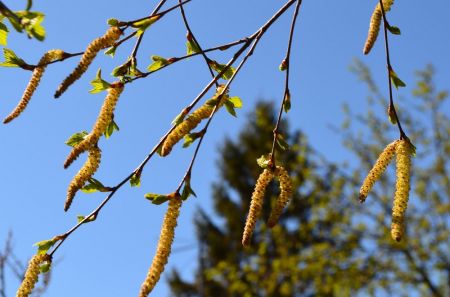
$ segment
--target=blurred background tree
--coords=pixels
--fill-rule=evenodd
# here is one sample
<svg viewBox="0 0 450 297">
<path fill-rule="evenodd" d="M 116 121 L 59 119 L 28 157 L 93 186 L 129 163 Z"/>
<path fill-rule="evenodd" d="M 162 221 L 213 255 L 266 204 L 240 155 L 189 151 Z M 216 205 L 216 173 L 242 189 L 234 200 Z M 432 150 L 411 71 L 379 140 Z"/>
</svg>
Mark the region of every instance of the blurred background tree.
<svg viewBox="0 0 450 297">
<path fill-rule="evenodd" d="M 390 235 L 392 198 L 395 187 L 395 172 L 393 164 L 371 193 L 365 204 L 358 204 L 358 193 L 362 180 L 372 166 L 381 150 L 397 136 L 386 131 L 391 131 L 385 110 L 386 102 L 372 78 L 369 69 L 357 60 L 350 69 L 369 87 L 368 108 L 366 114 L 353 114 L 349 105 L 343 107 L 348 119 L 336 130 L 342 134 L 344 143 L 354 157 L 348 164 L 334 164 L 308 145 L 306 137 L 300 131 L 290 132 L 287 121 L 283 122 L 283 132 L 290 147 L 286 153 L 278 154 L 294 180 L 295 194 L 276 227 L 270 230 L 265 224 L 270 212 L 270 205 L 278 194 L 278 186 L 272 183 L 266 194 L 262 218 L 256 228 L 251 246 L 244 249 L 241 244 L 242 232 L 255 182 L 261 170 L 255 160 L 270 149 L 274 120 L 274 107 L 266 103 L 259 103 L 248 119 L 248 124 L 235 140 L 227 139 L 221 149 L 219 158 L 220 178 L 214 185 L 214 217 L 199 209 L 195 221 L 199 246 L 198 267 L 193 281 L 183 280 L 176 270 L 172 271 L 169 282 L 173 295 L 180 297 L 209 296 L 353 296 L 358 295 L 385 296 L 450 296 L 450 290 L 450 207 L 449 156 L 450 152 L 448 107 L 447 92 L 438 90 L 433 83 L 434 70 L 430 65 L 418 73 L 418 80 L 412 98 L 401 100 L 401 115 L 411 139 L 418 149 L 414 164 L 411 195 L 407 213 L 407 237 L 400 243 L 393 242 Z M 357 128 L 362 126 L 367 127 L 363 134 Z"/>
</svg>

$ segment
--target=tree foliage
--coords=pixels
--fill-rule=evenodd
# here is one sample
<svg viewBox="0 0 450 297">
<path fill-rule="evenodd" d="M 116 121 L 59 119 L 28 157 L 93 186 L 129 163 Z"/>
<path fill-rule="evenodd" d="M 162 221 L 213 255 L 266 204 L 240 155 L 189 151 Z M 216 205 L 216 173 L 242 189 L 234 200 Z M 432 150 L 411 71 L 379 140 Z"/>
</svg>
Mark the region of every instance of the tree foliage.
<svg viewBox="0 0 450 297">
<path fill-rule="evenodd" d="M 200 248 L 198 267 L 194 281 L 185 281 L 176 270 L 172 272 L 169 282 L 174 295 L 179 297 L 210 296 L 352 296 L 369 294 L 377 297 L 382 291 L 389 296 L 446 296 L 450 291 L 449 227 L 450 220 L 449 183 L 448 179 L 450 144 L 449 140 L 450 122 L 444 111 L 448 92 L 437 90 L 433 82 L 433 70 L 431 66 L 419 72 L 414 96 L 407 101 L 416 106 L 409 112 L 401 111 L 414 142 L 420 143 L 421 148 L 414 161 L 413 192 L 408 210 L 406 240 L 398 243 L 390 238 L 390 217 L 395 176 L 390 169 L 371 193 L 366 204 L 359 204 L 356 191 L 362 178 L 372 166 L 382 146 L 389 142 L 385 118 L 375 116 L 376 112 L 385 102 L 373 81 L 367 67 L 357 61 L 352 68 L 370 88 L 367 114 L 354 114 L 345 106 L 348 118 L 339 130 L 347 147 L 355 156 L 352 167 L 332 163 L 307 143 L 306 136 L 297 131 L 288 133 L 288 124 L 284 122 L 283 131 L 290 146 L 289 152 L 282 155 L 294 181 L 295 194 L 277 226 L 271 230 L 264 224 L 278 191 L 275 184 L 266 192 L 263 217 L 255 231 L 253 244 L 248 248 L 242 247 L 239 242 L 254 183 L 261 169 L 254 160 L 266 151 L 274 121 L 273 108 L 270 104 L 260 103 L 237 139 L 227 139 L 219 153 L 220 180 L 213 187 L 214 210 L 218 218 L 212 217 L 200 209 L 196 217 L 197 237 Z M 356 130 L 362 122 L 367 129 L 363 135 Z"/>
</svg>

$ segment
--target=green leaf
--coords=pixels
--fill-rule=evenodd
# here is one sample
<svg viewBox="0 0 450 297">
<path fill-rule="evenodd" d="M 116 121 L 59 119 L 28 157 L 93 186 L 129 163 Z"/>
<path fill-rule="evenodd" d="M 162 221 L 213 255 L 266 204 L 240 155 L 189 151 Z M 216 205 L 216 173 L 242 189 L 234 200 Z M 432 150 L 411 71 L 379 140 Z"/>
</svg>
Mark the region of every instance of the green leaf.
<svg viewBox="0 0 450 297">
<path fill-rule="evenodd" d="M 279 147 L 284 151 L 285 151 L 289 149 L 289 145 L 288 144 L 285 140 L 283 135 L 281 134 L 277 134 L 276 142 Z"/>
<path fill-rule="evenodd" d="M 26 11 L 17 11 L 15 12 L 18 17 L 21 18 L 21 27 L 26 31 L 28 36 L 35 38 L 40 41 L 45 40 L 46 32 L 44 28 L 41 24 L 46 16 L 40 12 L 33 12 L 24 10 Z"/>
<path fill-rule="evenodd" d="M 191 38 L 190 40 L 188 37 L 188 41 L 186 43 L 187 51 L 187 55 L 190 55 L 194 53 L 198 53 L 201 52 L 200 48 L 195 40 Z"/>
<path fill-rule="evenodd" d="M 49 262 L 44 262 L 42 265 L 41 263 L 39 267 L 40 273 L 45 273 L 49 272 L 49 271 L 51 267 L 51 263 Z"/>
<path fill-rule="evenodd" d="M 96 216 L 90 216 L 84 223 L 84 224 L 87 223 L 91 222 L 96 220 Z M 77 218 L 77 223 L 79 223 L 83 221 L 86 217 L 82 215 L 78 215 Z"/>
<path fill-rule="evenodd" d="M 241 108 L 243 106 L 241 98 L 237 96 L 233 96 L 235 97 L 231 97 L 227 100 L 233 104 L 234 108 Z"/>
<path fill-rule="evenodd" d="M 99 191 L 102 192 L 109 192 L 113 189 L 112 188 L 104 186 L 100 181 L 94 178 L 90 178 L 88 181 L 88 182 L 89 183 L 80 190 L 86 193 L 91 193 Z"/>
<path fill-rule="evenodd" d="M 138 36 L 142 35 L 145 31 L 146 30 L 161 17 L 160 15 L 156 15 L 149 18 L 132 23 L 132 25 L 130 25 L 134 28 L 137 28 L 137 31 L 136 36 Z"/>
<path fill-rule="evenodd" d="M 88 133 L 87 131 L 81 131 L 83 132 L 78 132 L 70 136 L 68 140 L 64 143 L 72 147 L 76 146 L 77 145 L 83 140 L 84 140 L 85 136 L 89 134 Z"/>
<path fill-rule="evenodd" d="M 183 123 L 183 121 L 186 116 L 188 112 L 187 112 L 185 108 L 181 113 L 176 116 L 172 122 L 172 125 L 177 125 L 181 123 L 182 121 Z"/>
<path fill-rule="evenodd" d="M 262 168 L 267 168 L 269 164 L 270 160 L 270 157 L 267 155 L 262 155 L 261 157 L 257 159 L 257 164 Z"/>
<path fill-rule="evenodd" d="M 108 56 L 114 57 L 115 53 L 117 49 L 117 46 L 113 46 L 109 48 L 103 53 L 106 55 L 110 55 Z"/>
<path fill-rule="evenodd" d="M 148 71 L 152 72 L 156 71 L 162 67 L 169 64 L 168 60 L 160 56 L 154 55 L 151 58 L 154 62 L 149 66 L 147 68 Z"/>
<path fill-rule="evenodd" d="M 286 113 L 291 109 L 291 97 L 290 92 L 288 89 L 285 94 L 284 100 L 283 103 L 283 108 Z"/>
<path fill-rule="evenodd" d="M 1 21 L 0 23 L 0 45 L 5 46 L 7 45 L 7 38 L 9 30 L 8 29 Z"/>
<path fill-rule="evenodd" d="M 212 69 L 218 73 L 220 73 L 228 66 L 224 64 L 219 64 L 218 62 L 213 60 L 209 60 L 208 63 L 211 67 Z M 234 67 L 231 66 L 226 69 L 226 71 L 220 76 L 224 79 L 227 80 L 231 78 L 235 72 L 236 71 Z"/>
<path fill-rule="evenodd" d="M 46 254 L 49 249 L 55 244 L 57 240 L 53 239 L 40 241 L 40 242 L 35 243 L 33 246 L 37 246 L 38 250 L 37 254 L 41 255 L 42 254 Z"/>
<path fill-rule="evenodd" d="M 398 76 L 393 69 L 389 69 L 389 75 L 392 81 L 392 82 L 397 89 L 400 87 L 405 87 L 406 85 Z"/>
<path fill-rule="evenodd" d="M 130 179 L 130 183 L 131 187 L 139 187 L 141 184 L 141 179 L 142 169 L 134 173 Z"/>
<path fill-rule="evenodd" d="M 104 133 L 106 139 L 107 139 L 115 132 L 113 131 L 118 131 L 120 130 L 119 127 L 114 120 L 113 118 L 110 123 L 107 126 Z"/>
<path fill-rule="evenodd" d="M 5 61 L 1 63 L 0 62 L 0 66 L 7 67 L 22 67 L 26 65 L 25 61 L 18 57 L 13 50 L 7 48 L 3 48 L 4 57 Z"/>
<path fill-rule="evenodd" d="M 233 102 L 232 104 L 230 101 L 225 101 L 224 106 L 225 104 L 226 109 L 232 116 L 237 117 L 236 112 L 234 108 Z"/>
<path fill-rule="evenodd" d="M 390 32 L 391 33 L 395 35 L 401 35 L 401 32 L 399 28 L 395 26 L 388 26 L 387 28 Z"/>
<path fill-rule="evenodd" d="M 183 189 L 181 196 L 181 198 L 183 201 L 187 199 L 190 195 L 194 195 L 192 196 L 197 197 L 195 192 L 193 190 L 190 183 L 191 179 L 189 176 L 188 178 L 186 178 Z"/>
<path fill-rule="evenodd" d="M 188 147 L 197 139 L 201 137 L 204 133 L 202 131 L 198 132 L 190 133 L 184 136 L 184 139 L 183 148 L 187 148 Z"/>
<path fill-rule="evenodd" d="M 119 20 L 118 20 L 114 18 L 111 18 L 107 20 L 107 24 L 110 26 L 117 26 L 119 24 Z"/>
<path fill-rule="evenodd" d="M 151 193 L 147 193 L 146 195 L 145 193 L 145 198 L 149 200 L 154 204 L 159 205 L 169 200 L 169 199 L 168 195 L 157 194 Z"/>
<path fill-rule="evenodd" d="M 118 66 L 114 68 L 111 74 L 112 75 L 115 77 L 118 77 L 125 76 L 129 73 L 130 63 L 131 63 L 129 59 L 128 61 L 123 64 Z"/>
<path fill-rule="evenodd" d="M 101 92 L 108 89 L 111 85 L 106 81 L 102 79 L 101 74 L 101 69 L 100 69 L 97 71 L 96 78 L 89 83 L 92 85 L 93 89 L 88 92 L 92 94 L 93 94 Z"/>
</svg>

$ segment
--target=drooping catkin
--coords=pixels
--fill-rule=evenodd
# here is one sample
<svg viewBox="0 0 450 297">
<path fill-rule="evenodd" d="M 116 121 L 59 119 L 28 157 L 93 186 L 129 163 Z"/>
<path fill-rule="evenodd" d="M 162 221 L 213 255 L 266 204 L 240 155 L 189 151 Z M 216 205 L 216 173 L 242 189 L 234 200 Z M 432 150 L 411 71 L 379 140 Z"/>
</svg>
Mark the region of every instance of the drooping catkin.
<svg viewBox="0 0 450 297">
<path fill-rule="evenodd" d="M 139 297 L 144 297 L 148 296 L 158 282 L 170 255 L 175 232 L 175 228 L 177 225 L 177 221 L 182 203 L 182 201 L 178 194 L 169 200 L 167 211 L 164 218 L 158 243 L 156 253 L 154 257 L 150 268 L 140 290 Z"/>
<path fill-rule="evenodd" d="M 367 38 L 364 47 L 363 52 L 364 54 L 368 54 L 373 46 L 377 38 L 380 28 L 380 26 L 382 18 L 382 12 L 381 8 L 380 3 L 378 3 L 375 8 L 372 14 L 369 29 Z M 383 0 L 382 3 L 383 3 L 383 7 L 385 12 L 388 12 L 393 4 L 394 0 Z"/>
<path fill-rule="evenodd" d="M 54 97 L 58 98 L 66 91 L 68 87 L 81 77 L 88 68 L 100 50 L 107 48 L 113 45 L 117 39 L 121 36 L 122 30 L 115 26 L 111 26 L 104 35 L 94 40 L 89 44 L 76 67 L 64 80 L 60 85 L 56 91 Z"/>
<path fill-rule="evenodd" d="M 277 166 L 275 170 L 275 176 L 278 178 L 280 186 L 280 193 L 272 210 L 269 218 L 267 223 L 268 227 L 273 228 L 271 227 L 275 226 L 283 210 L 292 196 L 293 190 L 292 180 L 289 175 L 285 168 L 281 166 Z"/>
<path fill-rule="evenodd" d="M 23 94 L 21 99 L 18 104 L 15 108 L 3 121 L 4 124 L 8 123 L 20 115 L 24 111 L 32 97 L 32 96 L 37 88 L 44 73 L 48 63 L 63 58 L 65 53 L 62 50 L 56 49 L 50 50 L 43 55 L 35 69 L 34 69 L 30 80 Z"/>
<path fill-rule="evenodd" d="M 113 118 L 113 114 L 120 95 L 124 88 L 124 84 L 121 82 L 116 82 L 111 84 L 110 88 L 108 89 L 108 93 L 105 99 L 98 116 L 91 131 L 81 142 L 74 146 L 72 150 L 66 159 L 64 164 L 64 168 L 66 168 L 82 153 L 88 150 L 97 145 L 99 139 Z"/>
<path fill-rule="evenodd" d="M 242 241 L 243 246 L 248 246 L 250 242 L 252 234 L 254 230 L 256 224 L 256 220 L 259 218 L 263 203 L 263 199 L 265 194 L 266 187 L 272 180 L 275 174 L 267 167 L 260 175 L 257 180 L 251 199 L 250 208 L 247 217 L 244 229 Z"/>
<path fill-rule="evenodd" d="M 88 180 L 94 175 L 98 168 L 100 164 L 101 158 L 101 150 L 96 145 L 89 150 L 88 158 L 82 167 L 74 177 L 70 183 L 67 190 L 66 201 L 65 200 L 64 210 L 66 211 L 69 209 L 77 191 L 81 189 Z"/>
<path fill-rule="evenodd" d="M 399 241 L 403 238 L 404 232 L 404 226 L 405 214 L 409 197 L 410 183 L 411 158 L 412 152 L 412 146 L 408 139 L 402 139 L 399 143 L 396 149 L 396 188 L 394 197 L 392 213 L 391 236 L 395 241 Z"/>
<path fill-rule="evenodd" d="M 49 264 L 51 264 L 52 259 L 50 255 L 46 254 L 39 254 L 33 256 L 29 262 L 24 278 L 16 294 L 16 297 L 27 297 L 31 294 L 33 289 L 38 281 L 38 279 L 40 272 L 40 266 L 46 262 Z"/>
<path fill-rule="evenodd" d="M 214 104 L 211 104 L 211 100 L 216 100 L 224 88 L 224 85 L 219 85 L 214 96 L 191 114 L 176 127 L 167 137 L 162 145 L 161 152 L 161 156 L 167 156 L 171 151 L 174 145 L 177 143 L 186 135 L 192 130 L 195 129 L 202 120 L 208 118 L 211 114 L 214 108 Z M 226 90 L 222 96 L 221 96 L 219 104 L 217 108 L 220 108 L 229 98 Z"/>
<path fill-rule="evenodd" d="M 373 167 L 369 172 L 362 185 L 360 189 L 359 195 L 359 199 L 361 203 L 365 201 L 370 191 L 374 185 L 376 181 L 380 178 L 393 158 L 396 152 L 396 148 L 400 141 L 396 140 L 388 145 L 379 156 L 375 163 Z"/>
</svg>

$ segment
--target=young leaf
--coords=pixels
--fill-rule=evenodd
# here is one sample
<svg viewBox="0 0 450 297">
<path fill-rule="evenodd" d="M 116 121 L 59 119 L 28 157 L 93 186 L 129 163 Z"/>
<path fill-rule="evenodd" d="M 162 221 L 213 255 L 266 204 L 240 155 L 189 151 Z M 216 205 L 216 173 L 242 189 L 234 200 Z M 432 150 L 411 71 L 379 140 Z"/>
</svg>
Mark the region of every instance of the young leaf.
<svg viewBox="0 0 450 297">
<path fill-rule="evenodd" d="M 108 56 L 114 57 L 115 53 L 117 49 L 117 47 L 115 46 L 111 46 L 113 47 L 109 47 L 104 53 L 106 55 L 110 55 Z"/>
<path fill-rule="evenodd" d="M 267 168 L 270 161 L 270 157 L 267 155 L 262 155 L 261 157 L 257 159 L 257 164 L 262 168 Z"/>
<path fill-rule="evenodd" d="M 16 15 L 22 20 L 20 26 L 26 31 L 28 36 L 36 39 L 40 41 L 45 40 L 46 32 L 44 28 L 41 24 L 45 18 L 44 14 L 40 12 L 20 11 L 15 11 Z"/>
<path fill-rule="evenodd" d="M 145 193 L 145 198 L 149 200 L 154 204 L 159 205 L 169 200 L 169 199 L 168 195 L 157 194 L 151 193 L 147 193 L 146 195 Z"/>
<path fill-rule="evenodd" d="M 283 103 L 283 108 L 286 113 L 291 109 L 291 97 L 290 92 L 288 89 L 285 94 L 284 100 Z"/>
<path fill-rule="evenodd" d="M 401 32 L 399 28 L 395 26 L 388 26 L 387 28 L 390 32 L 391 33 L 395 35 L 401 35 Z"/>
<path fill-rule="evenodd" d="M 199 46 L 190 33 L 189 31 L 186 37 L 187 37 L 187 41 L 186 45 L 187 49 L 187 55 L 190 55 L 194 53 L 198 53 L 201 52 L 200 48 Z"/>
<path fill-rule="evenodd" d="M 223 64 L 219 64 L 218 62 L 213 60 L 209 60 L 208 63 L 210 65 L 212 69 L 218 73 L 220 73 L 226 69 L 226 71 L 223 73 L 221 77 L 226 80 L 230 79 L 236 71 L 234 67 L 231 66 L 227 68 L 227 65 Z"/>
<path fill-rule="evenodd" d="M 114 18 L 111 18 L 107 20 L 107 24 L 110 26 L 116 26 L 120 23 L 119 22 L 118 20 Z"/>
<path fill-rule="evenodd" d="M 229 101 L 225 101 L 224 106 L 225 104 L 226 109 L 232 116 L 237 117 L 234 107 L 233 103 Z"/>
<path fill-rule="evenodd" d="M 49 272 L 49 271 L 51 267 L 51 263 L 47 262 L 44 263 L 39 266 L 40 273 L 45 273 Z"/>
<path fill-rule="evenodd" d="M 395 114 L 394 109 L 392 105 L 389 105 L 388 110 L 388 114 L 389 120 L 393 125 L 397 124 L 397 120 Z"/>
<path fill-rule="evenodd" d="M 197 139 L 201 137 L 204 133 L 201 131 L 199 132 L 195 133 L 188 133 L 188 134 L 184 136 L 184 139 L 183 148 L 187 148 L 188 147 Z"/>
<path fill-rule="evenodd" d="M 74 134 L 69 137 L 69 139 L 64 143 L 72 147 L 76 146 L 79 143 L 83 140 L 88 133 L 87 131 L 83 131 Z"/>
<path fill-rule="evenodd" d="M 188 113 L 188 112 L 185 108 L 181 113 L 176 116 L 172 122 L 172 125 L 177 125 L 181 123 L 184 119 Z"/>
<path fill-rule="evenodd" d="M 154 62 L 149 66 L 147 68 L 148 71 L 153 72 L 168 64 L 169 64 L 168 60 L 160 56 L 154 55 L 151 57 Z"/>
<path fill-rule="evenodd" d="M 279 70 L 281 71 L 285 71 L 287 69 L 288 65 L 287 61 L 284 59 L 283 59 L 279 66 Z"/>
<path fill-rule="evenodd" d="M 8 29 L 1 21 L 0 23 L 0 45 L 5 46 L 7 45 L 7 38 L 9 30 Z"/>
<path fill-rule="evenodd" d="M 107 126 L 104 133 L 106 139 L 107 139 L 115 132 L 113 131 L 118 131 L 120 130 L 119 127 L 114 120 L 113 118 L 110 123 Z"/>
<path fill-rule="evenodd" d="M 46 254 L 49 249 L 55 244 L 57 240 L 54 239 L 56 238 L 53 238 L 49 240 L 44 240 L 36 243 L 32 246 L 37 246 L 38 250 L 37 254 Z"/>
<path fill-rule="evenodd" d="M 94 178 L 90 178 L 88 181 L 89 183 L 80 190 L 86 193 L 91 193 L 99 191 L 102 192 L 110 192 L 112 189 L 109 187 L 104 186 L 101 182 Z"/>
<path fill-rule="evenodd" d="M 91 216 L 83 223 L 87 223 L 90 222 L 95 221 L 96 217 L 97 216 Z M 79 223 L 85 219 L 86 217 L 82 215 L 78 215 L 77 218 L 77 223 Z"/>
<path fill-rule="evenodd" d="M 235 97 L 231 97 L 227 100 L 233 104 L 234 108 L 241 108 L 243 106 L 241 98 L 237 96 L 233 96 Z"/>
<path fill-rule="evenodd" d="M 130 179 L 130 183 L 131 187 L 139 187 L 141 184 L 141 178 L 142 170 L 138 170 L 140 171 L 135 172 Z"/>
<path fill-rule="evenodd" d="M 131 25 L 133 28 L 137 28 L 137 32 L 136 35 L 138 36 L 142 35 L 145 31 L 146 30 L 161 17 L 160 15 L 156 15 L 149 18 L 139 21 L 135 22 Z"/>
<path fill-rule="evenodd" d="M 192 196 L 197 197 L 195 192 L 193 190 L 190 183 L 190 177 L 189 177 L 187 178 L 186 178 L 185 182 L 181 196 L 181 198 L 183 201 L 187 199 L 190 195 L 194 195 Z"/>
<path fill-rule="evenodd" d="M 111 85 L 106 81 L 102 79 L 101 74 L 101 69 L 100 69 L 97 71 L 96 78 L 89 83 L 92 85 L 93 89 L 88 92 L 92 94 L 93 94 L 101 92 L 108 89 Z"/>
<path fill-rule="evenodd" d="M 389 74 L 392 81 L 392 82 L 397 89 L 400 87 L 405 87 L 406 85 L 398 76 L 393 69 L 389 69 Z"/>
<path fill-rule="evenodd" d="M 283 135 L 281 134 L 277 134 L 276 142 L 279 147 L 284 151 L 285 151 L 289 149 L 289 145 L 288 144 L 285 140 Z"/>
<path fill-rule="evenodd" d="M 3 48 L 4 57 L 5 61 L 1 63 L 0 62 L 0 66 L 7 67 L 22 67 L 26 65 L 25 61 L 18 57 L 12 50 L 7 48 Z"/>
<path fill-rule="evenodd" d="M 125 75 L 129 74 L 129 70 L 131 62 L 129 59 L 128 61 L 123 64 L 118 66 L 114 68 L 111 74 L 112 75 L 115 77 L 127 76 Z"/>
</svg>

